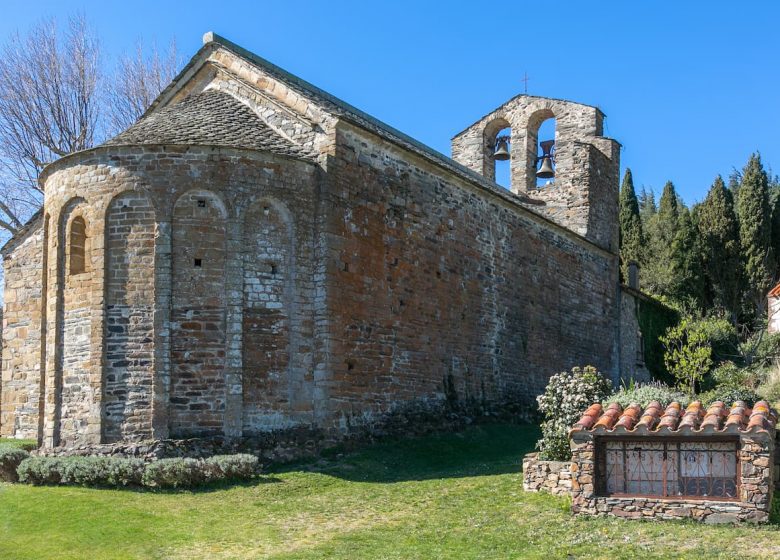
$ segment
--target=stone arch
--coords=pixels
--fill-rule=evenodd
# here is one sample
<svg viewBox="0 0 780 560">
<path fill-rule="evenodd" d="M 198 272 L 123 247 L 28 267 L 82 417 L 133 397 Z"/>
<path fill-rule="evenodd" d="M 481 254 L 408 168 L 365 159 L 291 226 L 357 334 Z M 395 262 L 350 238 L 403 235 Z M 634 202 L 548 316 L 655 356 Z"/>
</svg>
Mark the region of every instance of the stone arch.
<svg viewBox="0 0 780 560">
<path fill-rule="evenodd" d="M 69 239 L 72 223 L 76 220 L 84 220 L 86 240 L 92 238 L 91 223 L 86 217 L 86 201 L 80 197 L 74 197 L 62 206 L 58 219 L 56 268 L 57 274 L 57 288 L 55 326 L 54 416 L 53 437 L 54 445 L 83 441 L 87 437 L 91 406 L 94 398 L 90 377 L 92 361 L 91 342 L 92 327 L 91 316 L 91 274 L 69 274 L 70 249 Z M 85 262 L 91 261 L 91 247 L 88 243 L 85 248 Z"/>
<path fill-rule="evenodd" d="M 292 363 L 297 347 L 294 324 L 296 316 L 294 291 L 295 279 L 295 239 L 293 222 L 289 211 L 284 204 L 269 198 L 263 198 L 253 202 L 247 210 L 244 219 L 242 246 L 243 273 L 242 352 L 243 384 L 243 432 L 250 433 L 283 427 L 289 423 L 296 394 L 303 391 L 294 378 Z"/>
<path fill-rule="evenodd" d="M 537 163 L 537 159 L 540 149 L 539 140 L 555 140 L 557 149 L 557 118 L 554 112 L 550 106 L 545 105 L 530 112 L 524 125 L 525 139 L 525 168 L 522 170 L 525 176 L 526 183 L 525 187 L 527 191 L 535 191 L 540 185 L 540 181 L 537 180 L 536 173 L 538 168 Z M 539 131 L 543 124 L 549 120 L 553 120 L 555 133 L 553 138 L 539 138 Z"/>
<path fill-rule="evenodd" d="M 494 153 L 496 146 L 496 140 L 498 133 L 505 129 L 510 129 L 510 136 L 511 134 L 512 125 L 507 119 L 502 116 L 498 116 L 486 124 L 483 130 L 483 137 L 482 141 L 483 149 L 483 175 L 487 178 L 494 181 L 496 180 L 496 162 L 494 158 Z"/>
<path fill-rule="evenodd" d="M 152 438 L 152 404 L 155 361 L 154 357 L 155 337 L 154 320 L 155 298 L 155 242 L 157 231 L 155 210 L 152 202 L 144 191 L 125 191 L 115 196 L 108 205 L 105 218 L 105 305 L 102 439 L 106 442 Z"/>
<path fill-rule="evenodd" d="M 183 193 L 174 204 L 171 231 L 172 292 L 171 315 L 171 374 L 169 420 L 171 437 L 222 434 L 226 402 L 225 379 L 226 353 L 226 273 L 227 209 L 222 200 L 214 193 L 207 190 L 196 189 Z"/>
</svg>

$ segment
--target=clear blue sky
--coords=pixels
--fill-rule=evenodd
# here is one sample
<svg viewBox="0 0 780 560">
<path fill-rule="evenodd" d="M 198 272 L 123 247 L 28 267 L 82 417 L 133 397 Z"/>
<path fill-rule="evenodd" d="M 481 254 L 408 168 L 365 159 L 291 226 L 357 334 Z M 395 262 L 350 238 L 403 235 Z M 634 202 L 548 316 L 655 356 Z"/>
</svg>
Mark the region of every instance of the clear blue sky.
<svg viewBox="0 0 780 560">
<path fill-rule="evenodd" d="M 129 2 L 94 1 L 4 0 L 0 12 L 0 39 L 46 16 L 64 17 L 78 9 L 99 29 L 107 55 L 131 49 L 138 38 L 165 44 L 174 36 L 183 55 L 188 58 L 200 47 L 202 34 L 210 29 L 310 81 L 448 155 L 450 137 L 524 88 L 520 78 L 528 72 L 530 94 L 565 98 L 599 106 L 607 115 L 606 134 L 623 143 L 622 162 L 633 169 L 636 185 L 661 189 L 667 179 L 673 180 L 687 203 L 702 199 L 716 174 L 728 175 L 733 167 L 741 167 L 753 150 L 760 150 L 766 163 L 780 171 L 780 3 L 771 1 L 742 2 L 702 1 L 673 2 L 583 1 L 407 2 L 307 2 L 303 0 L 255 2 L 221 0 L 177 2 L 136 0 Z"/>
</svg>

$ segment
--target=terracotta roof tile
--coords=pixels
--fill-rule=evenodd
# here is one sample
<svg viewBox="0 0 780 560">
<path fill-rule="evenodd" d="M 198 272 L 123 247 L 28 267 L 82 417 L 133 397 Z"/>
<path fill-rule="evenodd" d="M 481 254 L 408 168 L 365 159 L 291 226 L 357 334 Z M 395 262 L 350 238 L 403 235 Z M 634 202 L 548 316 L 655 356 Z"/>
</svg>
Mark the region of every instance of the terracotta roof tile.
<svg viewBox="0 0 780 560">
<path fill-rule="evenodd" d="M 776 297 L 780 296 L 780 282 L 774 286 L 768 293 L 768 297 Z"/>
<path fill-rule="evenodd" d="M 618 403 L 611 403 L 605 409 L 598 403 L 591 405 L 573 427 L 572 432 L 582 431 L 592 433 L 673 434 L 698 433 L 708 433 L 729 434 L 767 432 L 774 434 L 777 418 L 777 414 L 766 401 L 760 401 L 751 409 L 742 401 L 735 402 L 730 406 L 721 401 L 714 402 L 705 411 L 700 401 L 693 401 L 682 414 L 682 406 L 677 402 L 670 403 L 663 412 L 660 402 L 653 401 L 643 410 L 640 405 L 633 403 L 624 410 Z"/>
</svg>

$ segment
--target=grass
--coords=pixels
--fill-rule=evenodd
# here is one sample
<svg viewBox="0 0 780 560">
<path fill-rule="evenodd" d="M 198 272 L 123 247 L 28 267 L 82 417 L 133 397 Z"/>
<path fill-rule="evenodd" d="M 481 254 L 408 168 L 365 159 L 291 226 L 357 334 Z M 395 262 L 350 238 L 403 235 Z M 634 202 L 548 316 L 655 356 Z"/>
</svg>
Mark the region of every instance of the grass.
<svg viewBox="0 0 780 560">
<path fill-rule="evenodd" d="M 572 517 L 566 499 L 521 491 L 521 455 L 531 450 L 539 433 L 529 426 L 480 425 L 461 433 L 379 444 L 353 453 L 333 453 L 320 460 L 280 468 L 251 484 L 212 487 L 198 492 L 173 492 L 161 493 L 0 484 L 0 558 L 25 559 L 139 558 L 190 559 L 273 558 L 278 559 L 525 558 L 562 559 L 607 558 L 689 558 L 780 557 L 780 532 L 775 524 L 762 527 L 707 526 L 688 522 L 640 522 L 615 519 Z"/>
</svg>

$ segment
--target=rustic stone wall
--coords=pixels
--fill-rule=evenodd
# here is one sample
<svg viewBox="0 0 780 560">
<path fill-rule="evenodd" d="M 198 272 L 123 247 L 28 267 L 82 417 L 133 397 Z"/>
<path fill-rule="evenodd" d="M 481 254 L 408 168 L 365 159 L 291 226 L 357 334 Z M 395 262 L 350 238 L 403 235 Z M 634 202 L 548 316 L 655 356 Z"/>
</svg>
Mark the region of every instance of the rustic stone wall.
<svg viewBox="0 0 780 560">
<path fill-rule="evenodd" d="M 540 460 L 537 453 L 532 453 L 525 456 L 522 463 L 523 477 L 523 490 L 532 492 L 545 491 L 557 496 L 568 496 L 571 492 L 571 461 L 550 461 Z"/>
<path fill-rule="evenodd" d="M 154 373 L 154 321 L 155 287 L 154 276 L 149 272 L 154 270 L 156 224 L 154 208 L 148 196 L 141 192 L 128 191 L 119 195 L 110 203 L 106 218 L 106 314 L 105 335 L 106 353 L 105 358 L 103 439 L 107 442 L 144 439 L 152 436 L 152 408 Z"/>
<path fill-rule="evenodd" d="M 740 500 L 727 501 L 642 497 L 618 497 L 600 496 L 596 489 L 595 446 L 593 438 L 581 433 L 572 440 L 572 462 L 571 466 L 572 512 L 593 515 L 605 515 L 637 519 L 692 519 L 709 523 L 733 523 L 742 521 L 764 523 L 768 521 L 774 487 L 774 442 L 769 437 L 741 435 L 740 467 Z"/>
<path fill-rule="evenodd" d="M 619 295 L 620 299 L 620 375 L 626 381 L 633 379 L 638 382 L 650 382 L 652 377 L 645 364 L 644 349 L 644 341 L 639 324 L 638 313 L 638 298 L 645 296 L 625 286 L 621 286 Z"/>
<path fill-rule="evenodd" d="M 616 296 L 618 257 L 524 209 L 521 205 L 489 193 L 355 127 L 343 123 L 337 135 L 337 156 L 329 160 L 328 270 L 330 341 L 333 380 L 328 389 L 343 426 L 361 422 L 399 402 L 425 398 L 488 403 L 510 398 L 528 404 L 543 390 L 551 374 L 582 364 L 593 364 L 609 375 L 617 376 L 615 355 L 618 315 Z"/>
<path fill-rule="evenodd" d="M 41 392 L 41 350 L 42 282 L 44 238 L 43 216 L 38 216 L 22 235 L 4 250 L 3 257 L 5 288 L 5 305 L 3 317 L 2 344 L 2 381 L 0 385 L 0 437 L 37 438 Z"/>
<path fill-rule="evenodd" d="M 49 250 L 59 258 L 49 260 L 48 307 L 58 312 L 46 322 L 52 331 L 47 342 L 45 444 L 75 447 L 115 440 L 230 434 L 310 422 L 314 414 L 312 365 L 321 342 L 313 338 L 313 294 L 318 287 L 313 271 L 315 196 L 320 174 L 313 164 L 261 153 L 203 147 L 154 147 L 101 147 L 54 171 L 46 178 L 46 211 L 56 219 Z M 271 395 L 244 414 L 243 378 L 257 377 L 257 364 L 249 364 L 244 377 L 243 344 L 244 287 L 261 283 L 280 254 L 257 253 L 243 243 L 255 235 L 255 247 L 274 236 L 266 222 L 254 220 L 268 206 L 296 208 L 286 232 L 288 247 L 296 246 L 296 271 L 279 263 L 277 273 L 287 275 L 284 295 L 271 282 L 267 297 L 288 295 L 288 335 L 281 336 L 277 351 L 288 364 L 273 371 L 282 399 Z M 86 220 L 88 236 L 88 269 L 82 274 L 68 275 L 68 225 L 77 214 Z M 273 337 L 279 322 L 265 323 L 265 335 Z M 263 309 L 275 309 L 278 302 L 267 300 Z M 292 399 L 288 396 L 293 387 L 300 389 Z"/>
</svg>

